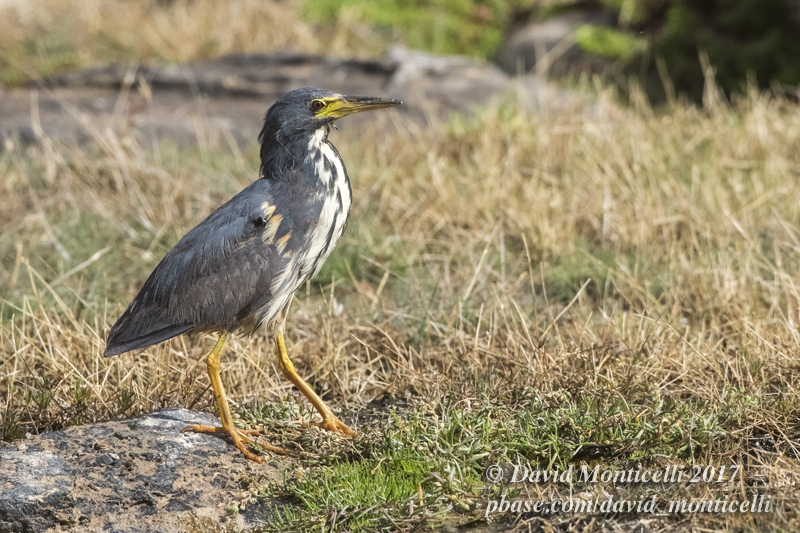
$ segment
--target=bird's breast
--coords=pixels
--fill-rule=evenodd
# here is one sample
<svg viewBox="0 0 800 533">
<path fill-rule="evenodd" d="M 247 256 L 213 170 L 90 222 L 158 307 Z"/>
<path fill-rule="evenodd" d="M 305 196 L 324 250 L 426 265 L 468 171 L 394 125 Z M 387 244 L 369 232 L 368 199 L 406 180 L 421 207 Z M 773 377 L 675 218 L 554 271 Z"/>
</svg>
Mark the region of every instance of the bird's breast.
<svg viewBox="0 0 800 533">
<path fill-rule="evenodd" d="M 310 141 L 307 159 L 303 163 L 303 176 L 312 180 L 291 194 L 297 201 L 286 214 L 293 222 L 284 221 L 277 208 L 268 203 L 261 206 L 267 221 L 263 231 L 263 241 L 275 245 L 284 262 L 282 267 L 271 279 L 269 296 L 259 307 L 255 320 L 257 324 L 272 325 L 278 317 L 280 310 L 290 303 L 294 292 L 305 280 L 317 274 L 345 231 L 352 201 L 351 188 L 344 164 L 335 149 L 321 136 L 316 136 Z"/>
<path fill-rule="evenodd" d="M 308 239 L 307 253 L 302 270 L 312 277 L 317 274 L 341 237 L 346 227 L 352 200 L 351 187 L 342 159 L 334 148 L 321 136 L 314 136 L 309 146 L 309 159 L 313 162 L 317 183 L 317 201 L 320 205 L 318 219 L 312 224 Z"/>
</svg>

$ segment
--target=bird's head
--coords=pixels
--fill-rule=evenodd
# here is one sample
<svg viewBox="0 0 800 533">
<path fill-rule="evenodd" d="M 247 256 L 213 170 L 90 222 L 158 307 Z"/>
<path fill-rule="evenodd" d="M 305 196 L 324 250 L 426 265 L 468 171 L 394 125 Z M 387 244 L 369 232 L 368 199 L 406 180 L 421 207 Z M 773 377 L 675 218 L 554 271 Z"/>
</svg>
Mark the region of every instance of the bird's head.
<svg viewBox="0 0 800 533">
<path fill-rule="evenodd" d="M 275 131 L 279 138 L 296 137 L 313 134 L 317 129 L 329 125 L 335 120 L 351 114 L 394 106 L 402 103 L 397 100 L 385 98 L 352 96 L 341 95 L 324 89 L 312 88 L 304 88 L 292 91 L 281 97 L 268 111 L 265 121 L 265 128 Z"/>
<path fill-rule="evenodd" d="M 394 106 L 403 103 L 393 99 L 373 97 L 347 96 L 317 88 L 302 88 L 290 92 L 281 97 L 267 112 L 263 128 L 259 136 L 262 160 L 262 175 L 267 176 L 271 165 L 279 172 L 286 157 L 291 161 L 306 149 L 310 138 L 321 128 L 328 128 L 335 120 L 351 114 Z"/>
</svg>

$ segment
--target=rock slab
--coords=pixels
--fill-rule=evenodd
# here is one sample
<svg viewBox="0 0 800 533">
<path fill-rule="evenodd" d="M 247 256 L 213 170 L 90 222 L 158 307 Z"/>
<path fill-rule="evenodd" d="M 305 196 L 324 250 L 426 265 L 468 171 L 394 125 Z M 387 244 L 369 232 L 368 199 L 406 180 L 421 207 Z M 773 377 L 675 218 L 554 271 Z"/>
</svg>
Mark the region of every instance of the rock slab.
<svg viewBox="0 0 800 533">
<path fill-rule="evenodd" d="M 262 125 L 266 109 L 285 92 L 305 86 L 324 87 L 344 94 L 393 97 L 405 102 L 395 111 L 416 124 L 427 124 L 433 118 L 486 106 L 503 98 L 516 98 L 532 108 L 562 108 L 576 103 L 574 94 L 556 88 L 531 75 L 515 78 L 504 73 L 494 64 L 468 57 L 440 56 L 397 47 L 380 60 L 341 59 L 294 53 L 231 55 L 191 64 L 154 66 L 118 65 L 70 72 L 24 88 L 0 90 L 0 150 L 17 139 L 25 145 L 34 144 L 43 136 L 60 141 L 88 141 L 108 130 L 129 131 L 146 145 L 152 140 L 168 138 L 182 145 L 206 146 L 234 141 L 242 146 L 254 142 Z M 364 118 L 357 115 L 345 121 L 345 127 L 357 131 L 363 122 L 389 121 L 391 113 Z"/>
<path fill-rule="evenodd" d="M 284 458 L 260 465 L 247 461 L 228 439 L 209 434 L 180 433 L 186 425 L 194 423 L 219 425 L 219 421 L 210 415 L 177 408 L 170 408 L 136 418 L 75 427 L 26 439 L 0 449 L 0 533 L 68 531 L 111 531 L 125 533 L 163 532 L 168 533 L 194 529 L 199 521 L 208 525 L 224 525 L 239 529 L 251 524 L 258 518 L 260 505 L 249 489 L 267 482 L 281 480 L 286 472 L 295 465 L 293 460 Z M 230 517 L 227 510 L 234 505 L 243 510 Z"/>
<path fill-rule="evenodd" d="M 584 10 L 577 10 L 548 18 L 544 21 L 534 20 L 517 28 L 509 34 L 499 48 L 494 61 L 507 73 L 514 74 L 520 71 L 525 73 L 544 62 L 543 71 L 556 76 L 571 74 L 585 66 L 586 54 L 576 44 L 576 30 L 586 24 L 605 26 L 613 26 L 613 21 L 609 15 L 602 11 Z"/>
</svg>

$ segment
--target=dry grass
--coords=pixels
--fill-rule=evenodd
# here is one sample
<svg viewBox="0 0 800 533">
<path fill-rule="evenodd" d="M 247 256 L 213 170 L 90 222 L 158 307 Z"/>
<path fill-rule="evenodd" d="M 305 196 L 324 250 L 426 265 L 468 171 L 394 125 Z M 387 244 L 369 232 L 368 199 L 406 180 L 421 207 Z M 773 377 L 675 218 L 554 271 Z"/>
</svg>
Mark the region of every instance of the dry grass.
<svg viewBox="0 0 800 533">
<path fill-rule="evenodd" d="M 745 463 L 749 483 L 764 482 L 774 490 L 798 476 L 800 305 L 800 110 L 796 104 L 759 94 L 704 110 L 679 104 L 655 113 L 642 103 L 622 110 L 604 93 L 593 115 L 578 110 L 531 116 L 510 104 L 425 130 L 389 126 L 375 135 L 333 135 L 354 181 L 355 204 L 347 234 L 321 275 L 298 294 L 289 319 L 290 353 L 317 388 L 350 413 L 377 397 L 423 398 L 440 411 L 474 409 L 486 402 L 514 403 L 533 391 L 562 421 L 552 443 L 528 442 L 527 459 L 565 464 L 578 452 L 570 439 L 609 447 L 599 458 L 644 450 L 689 463 Z M 256 176 L 257 150 L 253 145 L 241 156 L 221 146 L 193 153 L 163 146 L 159 155 L 146 152 L 127 136 L 99 135 L 85 150 L 48 144 L 25 152 L 17 149 L 0 156 L 3 203 L 0 209 L 0 295 L 4 300 L 0 330 L 0 405 L 5 440 L 69 424 L 139 413 L 165 404 L 212 408 L 202 357 L 212 338 L 180 338 L 142 352 L 102 359 L 105 332 L 162 256 L 179 237 Z M 259 337 L 234 339 L 225 356 L 223 379 L 234 401 L 279 399 L 291 391 L 276 370 L 270 342 Z M 684 517 L 683 528 L 707 522 L 717 527 L 793 529 L 798 526 L 796 492 L 784 491 L 778 496 L 780 514 L 762 519 L 748 515 Z"/>
<path fill-rule="evenodd" d="M 93 66 L 110 62 L 179 62 L 203 59 L 229 53 L 286 50 L 331 54 L 373 56 L 385 50 L 385 45 L 375 33 L 345 11 L 335 20 L 319 28 L 302 20 L 302 0 L 20 0 L 0 9 L 0 84 L 18 84 L 27 80 L 55 74 L 69 68 Z"/>
</svg>

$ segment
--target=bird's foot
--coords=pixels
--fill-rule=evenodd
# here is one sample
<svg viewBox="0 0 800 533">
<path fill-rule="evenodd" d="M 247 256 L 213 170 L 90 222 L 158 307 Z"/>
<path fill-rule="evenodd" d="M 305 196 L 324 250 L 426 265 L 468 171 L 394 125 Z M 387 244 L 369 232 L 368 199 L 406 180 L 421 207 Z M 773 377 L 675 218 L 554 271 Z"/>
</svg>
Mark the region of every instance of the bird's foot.
<svg viewBox="0 0 800 533">
<path fill-rule="evenodd" d="M 347 436 L 351 437 L 357 435 L 357 433 L 342 422 L 335 416 L 324 417 L 322 422 L 308 422 L 301 427 L 315 426 L 338 434 L 342 436 Z"/>
<path fill-rule="evenodd" d="M 256 443 L 260 447 L 281 455 L 289 455 L 288 451 L 282 448 L 262 443 L 257 443 L 246 435 L 256 435 L 260 433 L 260 430 L 244 430 L 233 427 L 230 428 L 210 426 L 199 424 L 194 424 L 185 427 L 181 432 L 191 431 L 196 432 L 221 433 L 229 435 L 238 449 L 244 454 L 247 459 L 254 461 L 260 464 L 264 462 L 264 458 L 257 456 L 248 450 L 245 446 Z"/>
<path fill-rule="evenodd" d="M 198 424 L 194 424 L 185 427 L 181 432 L 191 431 L 196 432 L 220 433 L 227 434 L 231 434 L 231 431 L 223 427 L 210 426 Z M 245 435 L 256 435 L 260 434 L 261 430 L 253 429 L 255 430 L 244 430 L 236 428 L 232 429 L 237 433 L 239 438 L 243 444 L 252 444 L 254 441 Z"/>
</svg>

